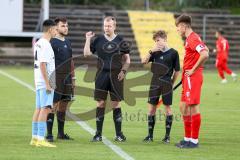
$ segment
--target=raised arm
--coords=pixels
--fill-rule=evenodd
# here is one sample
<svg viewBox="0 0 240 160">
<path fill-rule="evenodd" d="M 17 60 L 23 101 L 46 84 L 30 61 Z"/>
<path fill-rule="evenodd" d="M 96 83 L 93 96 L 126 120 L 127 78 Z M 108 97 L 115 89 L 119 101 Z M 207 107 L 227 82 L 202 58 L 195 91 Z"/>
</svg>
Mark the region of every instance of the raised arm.
<svg viewBox="0 0 240 160">
<path fill-rule="evenodd" d="M 84 55 L 85 57 L 90 56 L 93 54 L 91 51 L 90 47 L 91 43 L 91 38 L 95 36 L 95 34 L 94 33 L 90 31 L 91 32 L 87 32 L 86 35 L 86 40 L 84 48 Z"/>
</svg>

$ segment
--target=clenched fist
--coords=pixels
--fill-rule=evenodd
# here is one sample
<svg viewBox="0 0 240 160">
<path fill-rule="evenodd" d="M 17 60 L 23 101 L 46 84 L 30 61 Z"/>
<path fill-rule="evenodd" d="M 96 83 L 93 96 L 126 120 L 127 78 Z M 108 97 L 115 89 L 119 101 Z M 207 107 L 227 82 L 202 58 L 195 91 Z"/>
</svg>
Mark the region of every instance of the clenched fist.
<svg viewBox="0 0 240 160">
<path fill-rule="evenodd" d="M 95 35 L 96 34 L 91 31 L 90 31 L 85 34 L 86 38 L 86 39 L 90 39 L 95 36 Z"/>
</svg>

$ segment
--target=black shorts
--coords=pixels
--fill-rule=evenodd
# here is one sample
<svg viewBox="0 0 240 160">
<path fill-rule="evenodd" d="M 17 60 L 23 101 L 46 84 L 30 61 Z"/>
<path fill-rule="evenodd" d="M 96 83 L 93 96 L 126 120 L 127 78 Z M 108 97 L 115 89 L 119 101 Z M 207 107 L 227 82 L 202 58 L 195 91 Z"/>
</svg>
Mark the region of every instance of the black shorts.
<svg viewBox="0 0 240 160">
<path fill-rule="evenodd" d="M 61 100 L 66 101 L 70 101 L 72 96 L 72 82 L 71 75 L 63 74 L 56 73 L 56 88 L 54 92 L 54 96 L 53 101 L 55 103 Z"/>
<path fill-rule="evenodd" d="M 165 79 L 159 79 L 158 76 L 156 78 L 154 75 L 151 81 L 151 84 L 149 92 L 148 103 L 153 105 L 157 105 L 159 101 L 160 96 L 162 96 L 162 100 L 164 105 L 172 105 L 172 99 L 173 95 L 172 86 L 171 78 Z"/>
<path fill-rule="evenodd" d="M 110 97 L 112 101 L 120 101 L 124 99 L 123 96 L 123 80 L 121 81 L 118 80 L 118 75 L 120 71 L 111 71 L 101 70 L 96 73 L 95 84 L 94 99 L 97 101 L 102 100 L 106 100 L 107 98 L 108 92 L 110 93 Z"/>
</svg>

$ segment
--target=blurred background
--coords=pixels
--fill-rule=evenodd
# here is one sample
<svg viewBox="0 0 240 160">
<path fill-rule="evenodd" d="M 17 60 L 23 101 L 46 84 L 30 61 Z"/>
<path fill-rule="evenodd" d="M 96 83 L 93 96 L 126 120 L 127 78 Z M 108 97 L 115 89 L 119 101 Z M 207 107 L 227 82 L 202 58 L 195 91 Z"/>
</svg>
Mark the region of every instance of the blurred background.
<svg viewBox="0 0 240 160">
<path fill-rule="evenodd" d="M 170 46 L 178 50 L 180 54 L 181 59 L 183 59 L 184 50 L 183 48 L 184 40 L 177 34 L 174 22 L 176 17 L 183 13 L 187 13 L 191 15 L 193 19 L 192 27 L 198 33 L 210 49 L 210 58 L 205 66 L 210 69 L 214 67 L 216 54 L 211 51 L 215 48 L 215 32 L 218 28 L 222 28 L 225 32 L 224 36 L 228 39 L 230 44 L 229 63 L 229 67 L 236 69 L 240 67 L 240 4 L 240 0 L 173 0 L 122 0 L 120 1 L 112 0 L 24 0 L 2 0 L 0 7 L 0 16 L 1 20 L 0 31 L 0 65 L 33 65 L 32 43 L 41 36 L 41 25 L 44 19 L 51 18 L 53 19 L 58 16 L 64 16 L 68 18 L 69 26 L 69 38 L 72 42 L 73 52 L 74 56 L 78 56 L 83 54 L 83 48 L 85 40 L 85 33 L 90 30 L 99 35 L 102 31 L 102 18 L 107 15 L 114 15 L 117 19 L 117 32 L 125 37 L 125 39 L 132 43 L 132 48 L 131 55 L 132 63 L 131 67 L 135 68 L 143 67 L 140 63 L 140 58 L 146 54 L 153 46 L 152 33 L 159 29 L 167 30 Z M 80 65 L 82 60 L 75 58 L 75 64 Z M 88 59 L 89 63 L 91 63 L 91 59 Z"/>
</svg>

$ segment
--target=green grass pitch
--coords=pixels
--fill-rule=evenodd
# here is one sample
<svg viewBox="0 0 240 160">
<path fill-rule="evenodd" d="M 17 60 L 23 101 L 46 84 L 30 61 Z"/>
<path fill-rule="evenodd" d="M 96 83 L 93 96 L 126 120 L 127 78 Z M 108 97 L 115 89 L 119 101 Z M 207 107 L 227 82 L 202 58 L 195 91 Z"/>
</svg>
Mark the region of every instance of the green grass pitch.
<svg viewBox="0 0 240 160">
<path fill-rule="evenodd" d="M 180 150 L 173 145 L 183 137 L 183 130 L 182 121 L 178 119 L 174 119 L 171 135 L 171 144 L 168 145 L 160 143 L 165 131 L 163 120 L 158 120 L 155 127 L 154 138 L 154 143 L 143 143 L 142 140 L 147 134 L 147 125 L 146 121 L 147 105 L 147 98 L 138 98 L 137 103 L 133 106 L 129 106 L 125 103 L 122 103 L 123 113 L 123 131 L 127 138 L 127 142 L 123 143 L 116 143 L 113 141 L 114 133 L 114 125 L 112 119 L 112 113 L 108 113 L 105 118 L 103 134 L 114 144 L 118 146 L 125 152 L 135 159 L 140 160 L 152 159 L 171 160 L 185 160 L 189 159 L 194 160 L 235 160 L 240 159 L 240 145 L 240 82 L 231 82 L 231 77 L 227 77 L 230 83 L 222 85 L 215 71 L 204 71 L 204 84 L 202 90 L 201 106 L 202 118 L 202 125 L 200 137 L 200 148 L 192 150 Z M 37 148 L 29 145 L 31 137 L 31 120 L 35 105 L 35 95 L 32 91 L 10 79 L 0 74 L 0 160 L 78 160 L 82 159 L 87 160 L 103 160 L 112 159 L 116 160 L 122 158 L 102 143 L 90 143 L 92 136 L 82 128 L 74 121 L 66 122 L 65 131 L 75 139 L 72 141 L 56 141 L 57 148 Z M 0 69 L 33 86 L 33 69 L 29 67 L 1 67 Z M 71 113 L 85 112 L 91 109 L 95 106 L 94 98 L 78 95 L 73 103 L 71 107 Z M 77 69 L 77 85 L 92 88 L 94 83 L 83 82 L 84 71 L 81 69 Z M 179 108 L 180 88 L 174 94 L 174 102 L 172 107 L 175 115 L 179 115 Z M 127 74 L 128 79 L 137 76 L 141 73 L 136 72 Z M 95 122 L 93 118 L 86 123 L 95 129 Z M 141 86 L 133 88 L 135 90 L 147 90 L 149 86 Z M 56 138 L 57 127 L 55 122 L 54 129 L 54 135 Z M 160 111 L 164 108 L 161 106 Z"/>
</svg>

